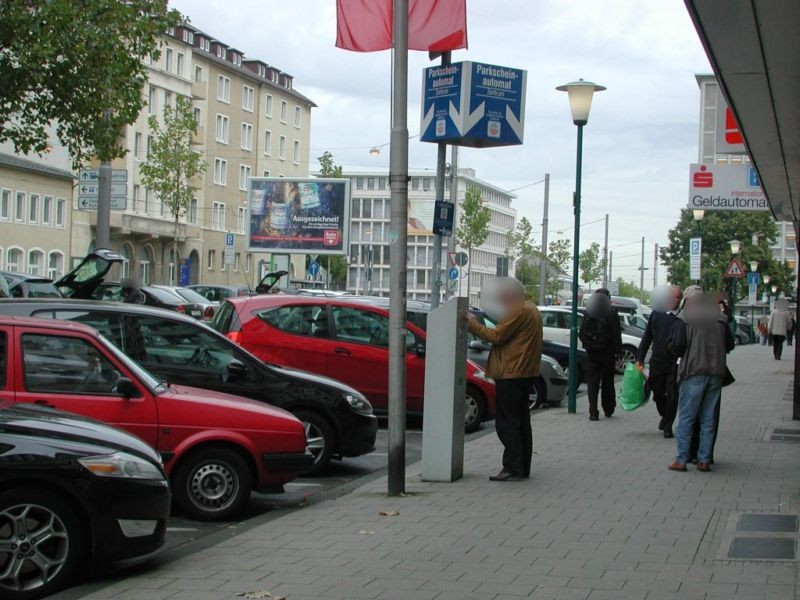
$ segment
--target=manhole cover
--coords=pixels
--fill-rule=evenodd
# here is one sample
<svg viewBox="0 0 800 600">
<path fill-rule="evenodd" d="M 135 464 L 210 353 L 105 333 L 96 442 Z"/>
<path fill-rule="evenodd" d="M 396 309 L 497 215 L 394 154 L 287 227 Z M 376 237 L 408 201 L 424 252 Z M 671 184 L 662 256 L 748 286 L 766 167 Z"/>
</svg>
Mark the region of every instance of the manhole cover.
<svg viewBox="0 0 800 600">
<path fill-rule="evenodd" d="M 736 530 L 740 532 L 770 532 L 793 533 L 797 531 L 798 527 L 798 517 L 794 515 L 762 514 L 743 514 L 737 526 Z"/>
<path fill-rule="evenodd" d="M 735 537 L 731 545 L 728 556 L 733 559 L 789 560 L 794 560 L 796 557 L 796 543 L 794 539 L 784 538 L 754 537 Z"/>
</svg>

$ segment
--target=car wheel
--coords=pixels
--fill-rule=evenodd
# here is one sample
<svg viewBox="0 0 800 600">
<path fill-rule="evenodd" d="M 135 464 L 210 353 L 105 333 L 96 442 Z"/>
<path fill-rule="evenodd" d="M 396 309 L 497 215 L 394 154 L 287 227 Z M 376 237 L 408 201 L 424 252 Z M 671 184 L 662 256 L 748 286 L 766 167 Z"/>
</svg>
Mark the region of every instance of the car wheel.
<svg viewBox="0 0 800 600">
<path fill-rule="evenodd" d="M 308 411 L 299 411 L 293 414 L 303 423 L 306 434 L 306 441 L 308 449 L 314 457 L 313 467 L 301 475 L 305 476 L 314 476 L 322 472 L 329 464 L 335 445 L 335 438 L 333 430 L 329 423 L 322 417 L 316 413 Z"/>
<path fill-rule="evenodd" d="M 623 374 L 626 364 L 636 361 L 636 355 L 637 349 L 631 346 L 623 346 L 620 357 L 617 362 L 616 367 L 616 372 L 619 374 Z"/>
<path fill-rule="evenodd" d="M 190 517 L 200 520 L 225 520 L 240 511 L 248 500 L 252 487 L 252 474 L 245 461 L 237 452 L 227 448 L 216 446 L 209 446 L 193 451 L 180 462 L 173 475 L 173 494 L 178 507 Z"/>
<path fill-rule="evenodd" d="M 479 429 L 484 419 L 486 409 L 481 393 L 467 386 L 465 400 L 465 433 L 471 433 Z"/>
<path fill-rule="evenodd" d="M 20 488 L 0 493 L 0 597 L 10 600 L 26 600 L 48 596 L 69 585 L 83 562 L 86 549 L 84 529 L 75 512 L 65 500 L 49 491 L 32 488 Z"/>
<path fill-rule="evenodd" d="M 545 381 L 541 377 L 537 377 L 534 381 L 529 394 L 529 410 L 532 410 L 544 407 L 548 405 L 547 394 L 547 389 Z"/>
</svg>

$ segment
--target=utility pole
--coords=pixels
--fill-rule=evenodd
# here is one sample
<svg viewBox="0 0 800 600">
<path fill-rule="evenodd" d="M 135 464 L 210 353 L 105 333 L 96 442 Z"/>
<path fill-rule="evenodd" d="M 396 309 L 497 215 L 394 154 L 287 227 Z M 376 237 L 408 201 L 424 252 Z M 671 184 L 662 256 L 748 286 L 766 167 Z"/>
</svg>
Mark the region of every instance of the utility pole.
<svg viewBox="0 0 800 600">
<path fill-rule="evenodd" d="M 433 237 L 432 260 L 431 283 L 431 297 L 430 302 L 432 310 L 438 307 L 440 302 L 441 289 L 442 235 L 434 231 Z M 444 201 L 446 158 L 447 145 L 445 141 L 437 143 L 437 158 L 436 189 L 435 193 L 436 201 Z M 451 58 L 451 51 L 442 52 L 441 61 L 441 65 L 445 65 L 450 64 Z"/>
<path fill-rule="evenodd" d="M 644 276 L 645 268 L 644 264 L 645 246 L 645 240 L 644 235 L 641 239 L 641 253 L 640 276 L 640 295 L 639 297 L 641 303 L 644 299 Z"/>
<path fill-rule="evenodd" d="M 453 235 L 449 236 L 447 247 L 449 253 L 454 253 L 456 249 L 456 230 L 458 222 L 458 149 L 458 145 L 451 145 L 451 158 L 450 177 L 451 181 L 450 190 L 450 201 L 453 205 Z M 453 294 L 454 284 L 452 290 L 449 279 L 446 288 L 445 299 L 449 299 Z M 459 291 L 460 289 L 460 268 L 459 270 Z"/>
<path fill-rule="evenodd" d="M 110 223 L 111 201 L 112 166 L 110 161 L 104 160 L 100 162 L 99 171 L 99 175 L 97 215 L 95 248 L 110 248 Z"/>
<path fill-rule="evenodd" d="M 659 246 L 657 242 L 654 246 L 654 251 L 653 284 L 653 288 L 657 287 L 658 283 L 658 262 Z"/>
<path fill-rule="evenodd" d="M 604 266 L 603 277 L 603 288 L 608 288 L 608 280 L 609 276 L 608 263 L 608 244 L 609 222 L 609 215 L 605 213 L 605 231 L 603 251 L 603 262 Z"/>
<path fill-rule="evenodd" d="M 406 352 L 407 226 L 408 174 L 408 130 L 407 125 L 408 89 L 408 0 L 393 0 L 393 73 L 392 122 L 390 154 L 391 223 L 390 232 L 390 294 L 388 392 L 388 496 L 399 496 L 405 493 L 406 382 Z"/>
<path fill-rule="evenodd" d="M 608 279 L 609 281 L 613 281 L 613 273 L 612 269 L 613 263 L 613 251 L 609 251 L 608 270 Z"/>
<path fill-rule="evenodd" d="M 542 246 L 539 273 L 539 305 L 543 307 L 546 303 L 547 275 L 547 255 L 548 233 L 549 219 L 548 215 L 549 211 L 549 192 L 550 174 L 545 172 L 544 185 L 544 201 L 542 227 Z"/>
</svg>

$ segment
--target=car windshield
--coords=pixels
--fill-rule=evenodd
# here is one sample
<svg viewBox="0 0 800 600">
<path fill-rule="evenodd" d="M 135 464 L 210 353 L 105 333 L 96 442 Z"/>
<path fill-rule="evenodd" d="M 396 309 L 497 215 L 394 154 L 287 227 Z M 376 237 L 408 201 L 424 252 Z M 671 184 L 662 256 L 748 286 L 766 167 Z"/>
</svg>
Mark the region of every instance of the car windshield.
<svg viewBox="0 0 800 600">
<path fill-rule="evenodd" d="M 188 288 L 175 288 L 175 292 L 187 301 L 192 303 L 199 304 L 209 304 L 209 300 L 204 297 L 193 290 Z"/>
<path fill-rule="evenodd" d="M 164 384 L 157 378 L 148 371 L 135 362 L 120 350 L 102 334 L 97 335 L 102 344 L 127 368 L 135 374 L 139 380 L 143 382 L 151 391 L 162 394 L 165 390 Z"/>
<path fill-rule="evenodd" d="M 162 303 L 174 305 L 177 304 L 181 304 L 185 302 L 183 298 L 172 292 L 165 289 L 153 287 L 150 287 L 146 289 L 152 296 Z"/>
</svg>

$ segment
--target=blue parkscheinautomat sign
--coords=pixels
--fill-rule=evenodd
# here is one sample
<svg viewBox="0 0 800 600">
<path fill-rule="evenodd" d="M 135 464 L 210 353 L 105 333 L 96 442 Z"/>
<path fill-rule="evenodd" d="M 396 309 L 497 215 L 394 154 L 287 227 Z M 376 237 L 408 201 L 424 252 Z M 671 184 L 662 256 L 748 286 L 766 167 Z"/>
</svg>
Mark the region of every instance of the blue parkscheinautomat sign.
<svg viewBox="0 0 800 600">
<path fill-rule="evenodd" d="M 421 133 L 421 140 L 428 142 L 446 142 L 452 144 L 473 147 L 486 147 L 518 145 L 523 143 L 525 101 L 527 73 L 523 70 L 468 61 L 426 68 L 423 74 L 423 87 Z"/>
</svg>

